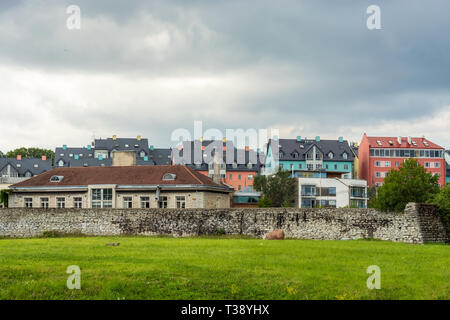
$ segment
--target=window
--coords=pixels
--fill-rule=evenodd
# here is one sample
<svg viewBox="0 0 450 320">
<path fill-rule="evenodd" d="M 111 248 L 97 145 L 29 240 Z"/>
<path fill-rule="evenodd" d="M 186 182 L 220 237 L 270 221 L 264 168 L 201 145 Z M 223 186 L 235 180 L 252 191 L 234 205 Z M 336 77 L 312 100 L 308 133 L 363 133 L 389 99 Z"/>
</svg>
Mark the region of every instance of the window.
<svg viewBox="0 0 450 320">
<path fill-rule="evenodd" d="M 332 152 L 329 152 L 328 154 L 328 158 L 333 159 L 334 155 Z"/>
<path fill-rule="evenodd" d="M 399 162 L 395 162 L 395 166 L 398 167 L 399 167 Z"/>
<path fill-rule="evenodd" d="M 32 208 L 33 206 L 33 199 L 31 198 L 24 198 L 25 206 L 27 208 Z"/>
<path fill-rule="evenodd" d="M 252 163 L 248 163 L 247 166 L 248 169 L 252 169 L 253 168 L 253 164 Z"/>
<path fill-rule="evenodd" d="M 50 178 L 50 182 L 53 182 L 57 183 L 62 181 L 64 177 L 62 176 L 53 176 Z"/>
<path fill-rule="evenodd" d="M 232 180 L 232 174 L 229 174 L 229 180 Z"/>
<path fill-rule="evenodd" d="M 391 162 L 389 161 L 385 161 L 385 167 L 391 167 Z"/>
<path fill-rule="evenodd" d="M 435 162 L 434 165 L 435 168 L 440 168 L 440 163 L 439 162 Z"/>
<path fill-rule="evenodd" d="M 328 190 L 329 195 L 336 195 L 336 187 L 329 187 Z"/>
<path fill-rule="evenodd" d="M 82 208 L 82 198 L 80 197 L 75 197 L 74 200 L 74 208 Z"/>
<path fill-rule="evenodd" d="M 57 204 L 57 208 L 65 208 L 65 197 L 57 197 L 56 200 Z"/>
<path fill-rule="evenodd" d="M 348 170 L 349 168 L 348 164 L 344 164 L 344 170 Z"/>
<path fill-rule="evenodd" d="M 146 156 L 146 153 L 143 151 L 140 152 L 140 157 L 143 158 Z"/>
<path fill-rule="evenodd" d="M 316 187 L 312 185 L 302 185 L 301 191 L 301 195 L 304 196 L 315 196 L 316 194 Z"/>
<path fill-rule="evenodd" d="M 45 197 L 46 198 L 41 198 L 40 200 L 40 204 L 41 208 L 47 209 L 48 207 L 49 209 L 49 198 Z"/>
<path fill-rule="evenodd" d="M 238 190 L 241 191 L 241 185 L 238 185 Z"/>
<path fill-rule="evenodd" d="M 338 169 L 338 165 L 336 163 L 334 166 L 335 171 L 336 170 Z"/>
<path fill-rule="evenodd" d="M 253 180 L 253 175 L 248 175 L 248 180 Z"/>
<path fill-rule="evenodd" d="M 425 168 L 430 168 L 430 163 L 429 162 L 425 162 Z"/>
<path fill-rule="evenodd" d="M 232 165 L 232 166 L 235 170 L 237 168 L 237 164 L 235 161 Z"/>
<path fill-rule="evenodd" d="M 64 166 L 64 161 L 63 160 L 59 160 L 58 165 L 60 167 Z"/>
<path fill-rule="evenodd" d="M 381 172 L 376 172 L 375 175 L 378 179 L 379 178 L 381 177 Z"/>
<path fill-rule="evenodd" d="M 92 208 L 112 208 L 112 189 L 92 189 Z"/>
<path fill-rule="evenodd" d="M 167 174 L 164 174 L 162 180 L 165 181 L 175 180 L 176 178 L 176 174 L 169 173 L 165 173 Z"/>
<path fill-rule="evenodd" d="M 343 159 L 348 159 L 348 155 L 345 151 L 342 155 Z"/>
<path fill-rule="evenodd" d="M 312 170 L 310 171 L 314 170 L 314 165 L 312 164 L 307 164 L 307 170 Z"/>
<path fill-rule="evenodd" d="M 160 196 L 160 198 L 158 204 L 159 208 L 168 208 L 168 197 L 166 196 Z"/>
<path fill-rule="evenodd" d="M 381 162 L 379 161 L 375 161 L 375 167 L 381 167 Z"/>
<path fill-rule="evenodd" d="M 316 169 L 322 169 L 322 164 L 316 164 Z"/>
<path fill-rule="evenodd" d="M 141 208 L 150 208 L 150 197 L 141 197 L 140 200 L 141 204 Z"/>
<path fill-rule="evenodd" d="M 241 174 L 238 175 L 238 180 L 241 180 Z"/>
<path fill-rule="evenodd" d="M 176 196 L 176 207 L 179 208 L 185 208 L 186 206 L 186 201 L 185 196 Z"/>
<path fill-rule="evenodd" d="M 336 200 L 329 200 L 328 205 L 331 207 L 336 207 Z"/>
<path fill-rule="evenodd" d="M 123 207 L 126 208 L 132 208 L 132 197 L 123 197 Z"/>
</svg>

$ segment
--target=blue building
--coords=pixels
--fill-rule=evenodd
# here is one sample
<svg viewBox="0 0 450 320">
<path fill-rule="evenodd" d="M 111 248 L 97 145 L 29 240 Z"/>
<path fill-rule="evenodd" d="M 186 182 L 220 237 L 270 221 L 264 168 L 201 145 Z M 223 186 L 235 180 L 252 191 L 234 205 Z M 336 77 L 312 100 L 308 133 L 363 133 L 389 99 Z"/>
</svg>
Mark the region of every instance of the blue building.
<svg viewBox="0 0 450 320">
<path fill-rule="evenodd" d="M 353 178 L 354 155 L 347 141 L 341 137 L 337 140 L 323 140 L 318 136 L 314 139 L 302 139 L 300 136 L 295 139 L 272 139 L 268 141 L 267 154 L 264 170 L 265 174 L 271 174 L 279 170 L 288 170 L 292 172 L 292 176 L 306 178 L 342 178 L 349 179 Z"/>
</svg>

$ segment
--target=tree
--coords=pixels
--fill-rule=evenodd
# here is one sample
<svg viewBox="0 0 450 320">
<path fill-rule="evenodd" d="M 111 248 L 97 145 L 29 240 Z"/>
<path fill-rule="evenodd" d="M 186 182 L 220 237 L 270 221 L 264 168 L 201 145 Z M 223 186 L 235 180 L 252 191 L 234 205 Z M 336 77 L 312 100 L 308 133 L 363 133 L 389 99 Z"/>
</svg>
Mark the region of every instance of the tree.
<svg viewBox="0 0 450 320">
<path fill-rule="evenodd" d="M 393 211 L 402 212 L 408 202 L 420 202 L 424 203 L 430 201 L 440 190 L 438 183 L 439 177 L 427 172 L 424 167 L 419 164 L 417 160 L 410 158 L 400 165 L 398 170 L 392 169 L 385 179 L 383 184 L 373 196 L 370 202 L 371 206 L 382 211 Z"/>
<path fill-rule="evenodd" d="M 22 147 L 23 148 L 18 148 L 14 150 L 7 152 L 6 157 L 9 158 L 16 158 L 18 154 L 19 155 L 20 155 L 24 158 L 41 158 L 44 154 L 48 159 L 52 159 L 52 163 L 54 158 L 54 153 L 53 151 L 48 149 L 32 148 L 28 148 Z"/>
<path fill-rule="evenodd" d="M 439 208 L 442 220 L 447 229 L 447 232 L 450 236 L 450 184 L 447 184 L 443 189 L 430 200 L 430 203 L 436 204 Z"/>
<path fill-rule="evenodd" d="M 279 171 L 274 175 L 269 176 L 261 175 L 256 175 L 253 186 L 255 190 L 261 192 L 262 196 L 257 204 L 261 207 L 292 207 L 295 202 L 297 188 L 296 187 L 296 179 L 290 177 L 290 171 Z"/>
</svg>

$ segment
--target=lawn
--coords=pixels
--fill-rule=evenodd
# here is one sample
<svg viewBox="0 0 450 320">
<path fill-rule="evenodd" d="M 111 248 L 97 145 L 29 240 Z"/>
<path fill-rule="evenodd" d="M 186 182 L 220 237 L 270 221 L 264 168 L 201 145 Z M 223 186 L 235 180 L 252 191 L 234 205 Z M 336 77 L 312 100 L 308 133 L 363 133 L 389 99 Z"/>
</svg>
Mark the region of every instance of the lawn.
<svg viewBox="0 0 450 320">
<path fill-rule="evenodd" d="M 299 240 L 269 241 L 250 239 L 204 238 L 105 237 L 81 237 L 73 238 L 0 239 L 0 299 L 259 299 L 450 299 L 450 245 L 414 245 L 377 241 L 321 241 Z M 81 290 L 69 290 L 66 286 L 67 277 L 66 270 L 69 265 L 78 265 L 81 269 Z M 366 285 L 367 277 L 366 270 L 369 265 L 378 265 L 381 270 L 381 289 L 369 290 Z M 106 246 L 112 242 L 120 242 L 120 246 Z"/>
</svg>

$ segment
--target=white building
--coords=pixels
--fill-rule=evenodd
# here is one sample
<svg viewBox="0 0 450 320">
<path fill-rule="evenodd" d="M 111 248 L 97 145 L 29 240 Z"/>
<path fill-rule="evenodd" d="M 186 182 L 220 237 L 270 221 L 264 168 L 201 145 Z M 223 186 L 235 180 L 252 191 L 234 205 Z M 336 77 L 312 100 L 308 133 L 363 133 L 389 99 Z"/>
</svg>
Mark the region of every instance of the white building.
<svg viewBox="0 0 450 320">
<path fill-rule="evenodd" d="M 298 187 L 299 199 L 298 203 L 300 208 L 329 207 L 346 207 L 367 208 L 367 182 L 364 180 L 349 179 L 329 178 L 298 178 Z"/>
</svg>

